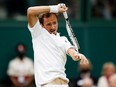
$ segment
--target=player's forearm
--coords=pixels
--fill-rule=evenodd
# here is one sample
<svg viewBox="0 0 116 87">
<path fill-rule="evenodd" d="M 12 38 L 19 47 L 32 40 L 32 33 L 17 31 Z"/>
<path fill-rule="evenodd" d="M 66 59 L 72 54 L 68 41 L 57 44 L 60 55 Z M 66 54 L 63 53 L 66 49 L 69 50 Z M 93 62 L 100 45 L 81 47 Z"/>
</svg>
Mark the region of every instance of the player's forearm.
<svg viewBox="0 0 116 87">
<path fill-rule="evenodd" d="M 68 54 L 71 56 L 74 61 L 78 61 L 80 59 L 74 56 L 78 53 L 72 48 L 69 48 L 68 50 Z"/>
<path fill-rule="evenodd" d="M 27 15 L 29 26 L 32 27 L 35 25 L 38 20 L 38 16 L 43 13 L 46 13 L 50 11 L 50 7 L 48 6 L 36 6 L 32 7 L 29 7 L 27 11 Z"/>
<path fill-rule="evenodd" d="M 38 17 L 40 14 L 47 13 L 51 12 L 58 13 L 58 5 L 54 5 L 52 6 L 39 6 L 29 7 L 27 11 L 27 15 L 29 26 L 32 27 L 35 25 L 38 20 Z"/>
<path fill-rule="evenodd" d="M 69 55 L 71 56 L 74 61 L 76 61 L 80 60 L 80 64 L 88 64 L 89 62 L 86 57 L 82 54 L 77 52 L 72 48 L 71 47 L 68 51 Z"/>
<path fill-rule="evenodd" d="M 29 7 L 27 12 L 30 16 L 31 15 L 37 16 L 42 13 L 46 13 L 50 12 L 50 7 L 48 6 L 36 6 L 34 7 Z"/>
<path fill-rule="evenodd" d="M 46 13 L 56 13 L 68 11 L 66 10 L 68 9 L 65 5 L 64 3 L 64 5 L 60 4 L 56 5 L 44 6 L 39 6 L 29 7 L 27 11 L 27 15 L 29 26 L 32 27 L 35 25 L 38 20 L 38 16 L 41 14 Z"/>
</svg>

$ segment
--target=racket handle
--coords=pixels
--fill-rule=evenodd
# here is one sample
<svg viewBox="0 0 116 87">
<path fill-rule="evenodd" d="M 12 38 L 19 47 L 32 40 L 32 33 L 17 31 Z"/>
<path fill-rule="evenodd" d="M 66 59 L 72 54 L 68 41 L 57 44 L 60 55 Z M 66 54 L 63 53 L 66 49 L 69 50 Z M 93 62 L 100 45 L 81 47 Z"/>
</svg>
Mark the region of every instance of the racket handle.
<svg viewBox="0 0 116 87">
<path fill-rule="evenodd" d="M 67 19 L 68 17 L 67 12 L 63 12 L 64 18 Z"/>
</svg>

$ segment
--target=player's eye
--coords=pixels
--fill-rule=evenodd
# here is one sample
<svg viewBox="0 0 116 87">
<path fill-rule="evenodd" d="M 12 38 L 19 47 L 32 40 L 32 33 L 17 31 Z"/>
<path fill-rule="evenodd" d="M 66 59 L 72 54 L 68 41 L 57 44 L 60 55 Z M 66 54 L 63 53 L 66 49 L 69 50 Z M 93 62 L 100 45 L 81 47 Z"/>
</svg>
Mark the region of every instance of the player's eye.
<svg viewBox="0 0 116 87">
<path fill-rule="evenodd" d="M 53 22 L 53 24 L 56 24 L 56 22 Z"/>
<path fill-rule="evenodd" d="M 52 25 L 50 24 L 52 23 L 49 23 L 45 25 L 49 26 Z"/>
</svg>

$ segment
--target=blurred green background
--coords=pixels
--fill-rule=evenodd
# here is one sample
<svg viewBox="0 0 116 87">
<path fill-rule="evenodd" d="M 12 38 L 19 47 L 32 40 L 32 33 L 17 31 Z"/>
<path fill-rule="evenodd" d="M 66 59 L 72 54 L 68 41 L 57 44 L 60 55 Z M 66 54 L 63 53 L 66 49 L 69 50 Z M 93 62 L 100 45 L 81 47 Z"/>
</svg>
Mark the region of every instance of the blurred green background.
<svg viewBox="0 0 116 87">
<path fill-rule="evenodd" d="M 96 0 L 61 0 L 63 1 L 57 0 L 45 0 L 47 1 L 41 0 L 29 0 L 26 2 L 24 4 L 25 9 L 22 9 L 22 8 L 15 11 L 11 11 L 13 7 L 12 7 L 14 4 L 14 8 L 17 5 L 12 3 L 12 6 L 10 6 L 9 0 L 0 0 L 0 82 L 5 81 L 9 78 L 8 77 L 6 73 L 8 62 L 16 56 L 16 53 L 15 48 L 16 44 L 22 42 L 26 44 L 27 46 L 27 55 L 33 59 L 33 51 L 32 47 L 31 36 L 27 26 L 26 10 L 29 6 L 42 5 L 48 5 L 57 4 L 62 2 L 66 4 L 69 8 L 68 12 L 69 18 L 70 21 L 75 34 L 79 42 L 80 46 L 80 52 L 84 54 L 88 58 L 89 58 L 93 66 L 93 71 L 94 75 L 99 77 L 101 75 L 101 71 L 102 65 L 106 62 L 110 61 L 114 63 L 116 63 L 116 39 L 115 41 L 116 35 L 116 18 L 115 20 L 116 15 L 115 13 L 116 9 L 111 10 L 110 11 L 108 7 L 109 5 L 113 8 L 115 8 L 113 1 L 114 0 L 107 1 L 109 0 L 102 0 L 104 1 Z M 78 73 L 77 68 L 77 66 L 78 62 L 74 62 L 68 55 L 67 65 L 66 63 L 66 69 L 67 77 L 71 79 L 76 77 Z M 59 14 L 59 32 L 63 35 L 67 36 L 68 38 L 67 32 L 65 28 L 65 22 L 63 17 L 62 14 Z M 22 12 L 20 11 L 21 9 L 25 11 Z M 10 0 L 12 1 L 14 2 L 15 0 Z"/>
</svg>

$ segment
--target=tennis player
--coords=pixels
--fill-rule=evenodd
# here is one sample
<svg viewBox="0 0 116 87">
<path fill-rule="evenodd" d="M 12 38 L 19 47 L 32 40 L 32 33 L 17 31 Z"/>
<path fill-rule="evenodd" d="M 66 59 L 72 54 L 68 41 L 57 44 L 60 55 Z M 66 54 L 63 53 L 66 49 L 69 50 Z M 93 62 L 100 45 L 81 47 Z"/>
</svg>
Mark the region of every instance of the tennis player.
<svg viewBox="0 0 116 87">
<path fill-rule="evenodd" d="M 76 52 L 74 48 L 65 36 L 60 36 L 58 32 L 57 33 L 58 27 L 58 13 L 62 13 L 66 11 L 67 11 L 68 8 L 64 5 L 66 4 L 60 4 L 56 5 L 44 6 L 39 6 L 29 7 L 27 11 L 28 23 L 28 27 L 30 31 L 32 36 L 32 40 L 34 53 L 34 62 L 35 74 L 35 78 L 36 86 L 39 87 L 69 87 L 68 84 L 69 81 L 65 73 L 65 66 L 67 58 L 66 59 L 66 54 L 70 55 L 74 61 L 76 61 L 80 60 L 80 63 L 88 63 L 88 61 L 86 57 L 82 54 L 78 52 Z"/>
</svg>

